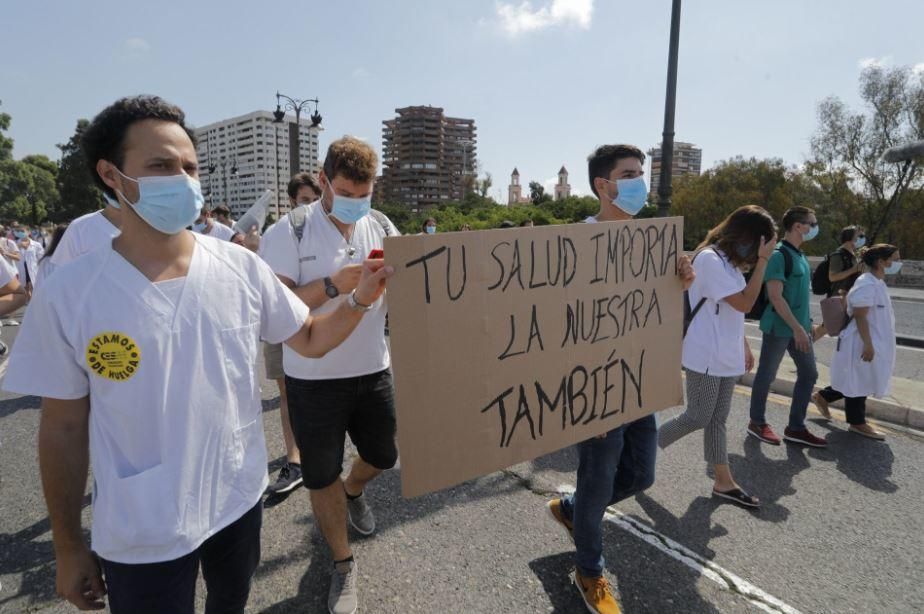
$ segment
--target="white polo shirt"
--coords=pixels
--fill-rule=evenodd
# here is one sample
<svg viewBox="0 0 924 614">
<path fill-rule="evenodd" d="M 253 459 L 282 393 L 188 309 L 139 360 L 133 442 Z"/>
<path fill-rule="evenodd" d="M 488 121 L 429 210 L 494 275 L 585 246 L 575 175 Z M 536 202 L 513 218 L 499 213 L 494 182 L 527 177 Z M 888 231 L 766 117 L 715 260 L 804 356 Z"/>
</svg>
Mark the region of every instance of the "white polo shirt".
<svg viewBox="0 0 924 614">
<path fill-rule="evenodd" d="M 724 253 L 714 245 L 704 249 L 695 256 L 693 263 L 696 276 L 688 292 L 691 309 L 695 309 L 701 298 L 706 300 L 690 324 L 683 342 L 682 363 L 684 367 L 693 371 L 719 377 L 741 376 L 745 371 L 744 336 L 745 314 L 730 306 L 722 299 L 740 292 L 747 286 L 742 273 L 728 261 Z"/>
<path fill-rule="evenodd" d="M 3 388 L 11 392 L 62 399 L 90 398 L 89 439 L 94 479 L 92 547 L 103 559 L 132 564 L 172 560 L 190 553 L 206 539 L 233 522 L 258 503 L 268 480 L 257 364 L 260 338 L 276 343 L 287 340 L 303 326 L 309 309 L 275 277 L 266 264 L 243 247 L 194 234 L 197 242 L 185 282 L 153 284 L 109 245 L 59 268 L 54 283 L 35 295 L 13 350 Z"/>
<path fill-rule="evenodd" d="M 296 236 L 286 215 L 264 233 L 261 243 L 261 255 L 274 272 L 293 280 L 298 287 L 331 276 L 347 264 L 361 264 L 373 249 L 382 249 L 385 230 L 381 223 L 370 213 L 356 223 L 351 244 L 347 241 L 327 215 L 319 201 L 308 204 L 304 228 L 301 242 L 296 247 Z M 390 357 L 384 334 L 387 307 L 384 295 L 362 319 L 357 327 L 343 343 L 319 359 L 304 358 L 284 345 L 283 352 L 283 365 L 285 373 L 290 377 L 308 380 L 334 379 L 366 375 L 387 369 L 390 365 Z M 319 315 L 333 311 L 346 299 L 346 294 L 326 302 L 312 313 Z M 391 222 L 386 219 L 391 237 L 400 234 Z M 353 247 L 353 257 L 348 254 Z"/>
<path fill-rule="evenodd" d="M 69 224 L 53 255 L 49 259 L 54 266 L 58 267 L 72 261 L 89 252 L 111 244 L 111 240 L 120 234 L 120 230 L 109 221 L 103 214 L 103 209 L 98 211 L 78 217 Z"/>
</svg>

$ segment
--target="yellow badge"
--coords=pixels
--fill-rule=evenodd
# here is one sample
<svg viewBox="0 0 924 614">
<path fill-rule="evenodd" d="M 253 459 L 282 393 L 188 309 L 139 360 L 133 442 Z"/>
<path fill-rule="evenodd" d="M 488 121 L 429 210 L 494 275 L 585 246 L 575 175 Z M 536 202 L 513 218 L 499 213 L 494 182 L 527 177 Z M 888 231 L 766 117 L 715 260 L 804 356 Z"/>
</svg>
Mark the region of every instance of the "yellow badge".
<svg viewBox="0 0 924 614">
<path fill-rule="evenodd" d="M 88 345 L 86 352 L 87 364 L 91 370 L 101 377 L 114 381 L 125 381 L 132 377 L 138 370 L 141 358 L 140 350 L 132 338 L 123 333 L 115 332 L 105 332 L 94 337 Z"/>
</svg>

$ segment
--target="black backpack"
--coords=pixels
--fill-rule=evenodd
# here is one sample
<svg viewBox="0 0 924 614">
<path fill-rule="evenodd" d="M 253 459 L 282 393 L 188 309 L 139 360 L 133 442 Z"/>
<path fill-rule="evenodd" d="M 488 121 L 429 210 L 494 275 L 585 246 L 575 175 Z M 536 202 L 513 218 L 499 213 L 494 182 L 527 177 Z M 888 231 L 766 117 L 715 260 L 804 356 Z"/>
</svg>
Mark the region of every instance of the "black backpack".
<svg viewBox="0 0 924 614">
<path fill-rule="evenodd" d="M 850 268 L 850 256 L 839 248 L 838 250 L 826 256 L 824 260 L 814 271 L 811 280 L 811 287 L 813 294 L 830 296 L 833 291 L 833 285 L 829 278 L 830 266 L 830 259 L 837 254 L 841 257 L 843 264 L 843 270 Z"/>
<path fill-rule="evenodd" d="M 752 308 L 745 316 L 747 320 L 760 320 L 766 309 L 770 306 L 770 302 L 766 287 L 766 283 L 764 281 L 760 292 Z M 781 252 L 784 260 L 784 280 L 788 278 L 791 274 L 793 269 L 793 258 L 788 249 L 778 245 L 775 251 Z M 753 271 L 745 274 L 746 283 L 750 281 Z"/>
</svg>

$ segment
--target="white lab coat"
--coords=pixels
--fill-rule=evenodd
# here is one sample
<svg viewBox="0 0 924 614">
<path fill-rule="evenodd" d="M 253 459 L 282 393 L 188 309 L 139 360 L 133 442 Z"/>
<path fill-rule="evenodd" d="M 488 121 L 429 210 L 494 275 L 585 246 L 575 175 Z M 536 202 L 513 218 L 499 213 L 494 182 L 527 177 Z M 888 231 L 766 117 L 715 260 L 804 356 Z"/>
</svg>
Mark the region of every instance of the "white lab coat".
<svg viewBox="0 0 924 614">
<path fill-rule="evenodd" d="M 890 391 L 890 382 L 896 360 L 895 321 L 893 309 L 886 284 L 871 273 L 865 273 L 859 277 L 847 296 L 848 314 L 852 316 L 855 308 L 869 307 L 867 318 L 875 354 L 872 362 L 864 362 L 861 357 L 864 345 L 858 330 L 856 320 L 852 320 L 840 336 L 838 349 L 834 355 L 831 370 L 831 383 L 833 388 L 847 397 L 887 396 Z"/>
</svg>

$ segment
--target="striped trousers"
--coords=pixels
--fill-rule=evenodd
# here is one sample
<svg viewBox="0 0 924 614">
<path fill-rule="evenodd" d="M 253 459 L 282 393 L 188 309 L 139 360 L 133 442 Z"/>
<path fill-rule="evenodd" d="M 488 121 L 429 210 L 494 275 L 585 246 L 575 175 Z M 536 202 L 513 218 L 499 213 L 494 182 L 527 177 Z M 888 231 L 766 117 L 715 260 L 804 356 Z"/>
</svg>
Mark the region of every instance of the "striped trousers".
<svg viewBox="0 0 924 614">
<path fill-rule="evenodd" d="M 720 377 L 703 374 L 687 369 L 686 374 L 687 405 L 684 413 L 662 425 L 659 431 L 659 445 L 662 449 L 673 443 L 682 437 L 700 429 L 704 430 L 704 459 L 711 464 L 728 464 L 727 449 L 726 421 L 730 410 L 733 393 L 738 377 Z"/>
</svg>

